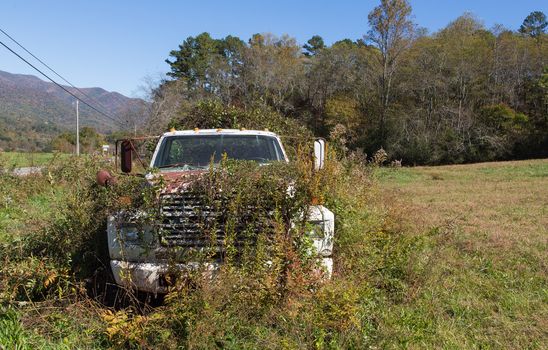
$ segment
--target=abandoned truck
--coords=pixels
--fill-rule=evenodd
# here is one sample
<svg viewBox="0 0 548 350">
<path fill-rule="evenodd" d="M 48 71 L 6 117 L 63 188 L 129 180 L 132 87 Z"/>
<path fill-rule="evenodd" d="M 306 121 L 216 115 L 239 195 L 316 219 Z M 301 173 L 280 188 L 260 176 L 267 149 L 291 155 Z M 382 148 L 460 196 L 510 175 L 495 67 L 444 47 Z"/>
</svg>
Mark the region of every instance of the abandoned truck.
<svg viewBox="0 0 548 350">
<path fill-rule="evenodd" d="M 219 162 L 221 155 L 230 159 L 255 161 L 265 165 L 274 162 L 289 162 L 288 158 L 278 135 L 268 131 L 225 129 L 214 129 L 202 130 L 197 129 L 181 131 L 173 130 L 162 135 L 157 144 L 149 166 L 156 171 L 145 176 L 148 180 L 160 176 L 168 180 L 171 185 L 161 189 L 159 196 L 159 210 L 163 218 L 155 228 L 147 228 L 144 233 L 126 216 L 116 213 L 108 218 L 107 229 L 110 264 L 116 284 L 142 291 L 154 293 L 164 293 L 168 291 L 170 276 L 167 271 L 173 268 L 173 263 L 166 258 L 167 252 L 171 247 L 176 246 L 181 249 L 199 249 L 204 240 L 192 214 L 194 209 L 206 206 L 200 199 L 185 192 L 185 175 L 200 173 L 206 173 L 212 162 Z M 309 223 L 313 254 L 317 255 L 327 277 L 331 277 L 334 228 L 334 214 L 327 208 L 321 205 L 311 205 L 306 217 Z M 122 172 L 131 173 L 133 144 L 127 141 L 121 142 L 120 159 Z M 325 155 L 325 141 L 317 138 L 314 144 L 314 166 L 317 171 L 323 167 Z M 182 270 L 196 268 L 197 263 L 192 261 L 176 261 L 176 268 Z M 213 271 L 219 266 L 219 262 L 208 265 Z M 173 191 L 173 182 L 180 182 L 177 191 Z"/>
</svg>

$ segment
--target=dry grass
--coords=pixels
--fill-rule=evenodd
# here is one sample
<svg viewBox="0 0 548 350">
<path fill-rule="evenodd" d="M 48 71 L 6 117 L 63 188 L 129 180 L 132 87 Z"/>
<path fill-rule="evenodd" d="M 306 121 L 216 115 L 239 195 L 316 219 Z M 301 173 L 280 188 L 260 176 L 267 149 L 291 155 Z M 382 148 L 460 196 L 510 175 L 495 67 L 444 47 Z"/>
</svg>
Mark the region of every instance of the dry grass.
<svg viewBox="0 0 548 350">
<path fill-rule="evenodd" d="M 486 234 L 490 248 L 509 249 L 527 242 L 546 242 L 548 223 L 548 160 L 533 160 L 433 167 L 419 167 L 401 170 L 404 174 L 386 177 L 382 182 L 384 188 L 410 203 L 420 226 L 438 226 L 453 222 L 467 233 L 481 232 Z"/>
<path fill-rule="evenodd" d="M 424 342 L 438 346 L 517 348 L 545 348 L 548 344 L 548 214 L 548 159 L 433 167 L 423 167 L 382 170 L 379 175 L 381 185 L 390 195 L 406 205 L 408 217 L 414 222 L 414 232 L 428 232 L 424 250 L 415 266 L 418 290 L 401 311 L 423 319 L 425 324 L 410 330 L 402 330 L 402 319 L 388 319 L 387 330 L 397 331 L 401 343 L 418 347 Z"/>
<path fill-rule="evenodd" d="M 44 298 L 35 301 L 22 297 L 15 303 L 0 304 L 0 344 L 7 348 L 126 348 L 132 344 L 137 348 L 318 348 L 497 348 L 548 348 L 548 301 L 547 236 L 548 160 L 455 166 L 383 169 L 354 164 L 329 167 L 328 204 L 337 214 L 336 268 L 334 279 L 311 294 L 310 289 L 292 288 L 284 302 L 273 303 L 264 298 L 264 288 L 253 288 L 258 280 L 228 279 L 215 284 L 208 282 L 186 294 L 173 294 L 165 304 L 146 314 L 138 313 L 131 307 L 114 311 L 87 298 L 83 291 L 75 296 L 77 284 L 69 284 Z M 4 176 L 2 183 L 7 195 L 0 204 L 0 250 L 27 234 L 28 217 L 45 222 L 68 200 L 77 211 L 71 209 L 67 226 L 57 224 L 43 240 L 55 237 L 76 237 L 73 243 L 81 241 L 80 222 L 87 222 L 88 207 L 74 189 L 74 183 L 58 183 L 45 176 L 18 178 Z M 50 265 L 40 269 L 41 259 L 30 256 L 5 274 L 0 284 L 10 276 L 28 276 L 24 285 L 40 285 Z M 62 167 L 65 179 L 82 178 L 66 168 Z M 57 257 L 58 250 L 70 250 L 55 245 L 47 258 Z M 379 187 L 371 176 L 372 172 L 378 174 Z M 91 171 L 84 177 L 88 183 L 93 180 Z"/>
</svg>

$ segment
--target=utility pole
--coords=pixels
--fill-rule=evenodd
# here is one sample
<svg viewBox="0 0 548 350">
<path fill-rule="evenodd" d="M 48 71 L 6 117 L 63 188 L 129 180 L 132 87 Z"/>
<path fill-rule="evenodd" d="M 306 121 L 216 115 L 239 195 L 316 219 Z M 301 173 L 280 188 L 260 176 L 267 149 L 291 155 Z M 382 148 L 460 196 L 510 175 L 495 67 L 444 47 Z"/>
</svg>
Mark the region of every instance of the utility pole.
<svg viewBox="0 0 548 350">
<path fill-rule="evenodd" d="M 76 155 L 78 156 L 80 155 L 79 138 L 79 101 L 77 98 L 76 103 Z"/>
</svg>

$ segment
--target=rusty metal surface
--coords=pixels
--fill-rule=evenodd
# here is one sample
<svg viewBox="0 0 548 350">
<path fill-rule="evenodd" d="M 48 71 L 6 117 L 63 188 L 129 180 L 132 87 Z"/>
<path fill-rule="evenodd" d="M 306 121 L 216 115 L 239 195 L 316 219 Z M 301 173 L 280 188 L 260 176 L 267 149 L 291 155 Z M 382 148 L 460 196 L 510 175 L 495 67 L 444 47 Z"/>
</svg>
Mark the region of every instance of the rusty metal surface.
<svg viewBox="0 0 548 350">
<path fill-rule="evenodd" d="M 119 153 L 118 148 L 119 150 L 119 145 L 123 144 L 125 142 L 130 142 L 131 147 L 144 169 L 146 169 L 148 166 L 144 163 L 136 149 L 134 144 L 133 141 L 141 141 L 153 139 L 157 138 L 158 139 L 162 136 L 141 136 L 139 137 L 127 138 L 121 139 L 117 139 L 115 142 L 115 169 L 118 169 L 118 159 Z"/>
</svg>

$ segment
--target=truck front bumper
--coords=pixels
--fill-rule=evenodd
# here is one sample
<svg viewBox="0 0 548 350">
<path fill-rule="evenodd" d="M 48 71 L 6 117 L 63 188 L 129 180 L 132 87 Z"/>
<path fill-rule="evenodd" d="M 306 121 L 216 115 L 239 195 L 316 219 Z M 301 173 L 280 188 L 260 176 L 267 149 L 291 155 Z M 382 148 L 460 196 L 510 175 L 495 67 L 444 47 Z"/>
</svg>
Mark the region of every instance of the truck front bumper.
<svg viewBox="0 0 548 350">
<path fill-rule="evenodd" d="M 121 286 L 146 292 L 155 293 L 167 293 L 169 285 L 174 282 L 174 274 L 169 272 L 177 271 L 179 274 L 184 275 L 185 271 L 192 271 L 202 267 L 204 274 L 212 275 L 214 271 L 218 269 L 219 264 L 215 263 L 210 263 L 204 266 L 196 263 L 183 264 L 153 263 L 139 263 L 115 260 L 111 260 L 110 264 L 116 283 Z"/>
<path fill-rule="evenodd" d="M 118 285 L 137 290 L 152 293 L 167 293 L 169 288 L 170 283 L 174 282 L 171 272 L 175 271 L 182 275 L 187 271 L 195 271 L 199 269 L 203 270 L 204 275 L 213 276 L 215 272 L 221 266 L 217 263 L 209 263 L 206 265 L 196 263 L 180 264 L 171 264 L 158 262 L 154 263 L 140 263 L 115 260 L 111 260 L 110 264 L 115 280 Z M 331 257 L 327 258 L 319 258 L 327 279 L 331 279 L 333 264 Z"/>
</svg>

